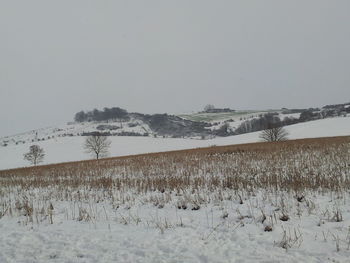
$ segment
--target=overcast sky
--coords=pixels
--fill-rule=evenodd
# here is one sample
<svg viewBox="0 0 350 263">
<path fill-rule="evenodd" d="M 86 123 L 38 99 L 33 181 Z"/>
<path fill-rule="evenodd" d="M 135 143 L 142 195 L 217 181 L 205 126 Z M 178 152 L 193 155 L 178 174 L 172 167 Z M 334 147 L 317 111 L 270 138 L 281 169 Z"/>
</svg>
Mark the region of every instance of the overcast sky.
<svg viewBox="0 0 350 263">
<path fill-rule="evenodd" d="M 109 0 L 60 0 L 0 1 L 0 136 L 9 135 L 37 128 L 64 123 L 71 120 L 77 111 L 116 106 L 144 113 L 177 113 L 201 110 L 208 102 L 218 107 L 230 107 L 236 109 L 252 109 L 319 106 L 350 101 L 350 0 L 277 0 L 273 1 L 221 0 Z"/>
</svg>

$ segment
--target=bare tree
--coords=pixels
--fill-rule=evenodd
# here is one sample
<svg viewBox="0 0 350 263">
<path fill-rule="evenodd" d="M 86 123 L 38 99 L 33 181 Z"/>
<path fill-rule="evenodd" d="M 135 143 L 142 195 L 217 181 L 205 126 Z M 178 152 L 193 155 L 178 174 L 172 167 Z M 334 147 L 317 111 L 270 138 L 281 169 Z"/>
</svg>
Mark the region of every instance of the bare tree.
<svg viewBox="0 0 350 263">
<path fill-rule="evenodd" d="M 283 127 L 274 127 L 270 125 L 270 128 L 266 129 L 261 132 L 259 137 L 265 141 L 270 142 L 280 141 L 284 141 L 288 139 L 289 132 L 288 134 L 287 130 Z"/>
<path fill-rule="evenodd" d="M 24 159 L 30 162 L 31 164 L 36 165 L 42 162 L 44 158 L 45 154 L 43 148 L 37 145 L 32 145 L 31 147 L 30 145 L 29 152 L 25 154 L 24 155 Z"/>
<path fill-rule="evenodd" d="M 108 154 L 108 150 L 111 144 L 111 142 L 108 138 L 107 136 L 95 135 L 94 135 L 86 138 L 84 145 L 84 147 L 87 153 L 90 153 L 97 157 L 96 158 L 97 160 L 101 157 L 103 157 L 107 155 Z"/>
</svg>

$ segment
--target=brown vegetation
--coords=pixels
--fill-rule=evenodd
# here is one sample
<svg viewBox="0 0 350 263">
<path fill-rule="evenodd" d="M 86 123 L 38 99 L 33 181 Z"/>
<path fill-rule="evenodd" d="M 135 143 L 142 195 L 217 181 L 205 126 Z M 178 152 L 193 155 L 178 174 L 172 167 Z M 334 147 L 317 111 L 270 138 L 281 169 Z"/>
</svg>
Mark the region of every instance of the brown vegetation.
<svg viewBox="0 0 350 263">
<path fill-rule="evenodd" d="M 269 143 L 259 143 L 203 148 L 188 150 L 149 154 L 75 162 L 0 171 L 0 187 L 15 186 L 23 188 L 42 187 L 60 187 L 73 190 L 79 188 L 89 189 L 94 188 L 109 190 L 121 190 L 132 189 L 138 193 L 157 190 L 178 191 L 182 189 L 206 189 L 210 191 L 217 189 L 240 189 L 269 188 L 277 190 L 293 190 L 300 193 L 303 189 L 326 190 L 348 189 L 350 185 L 350 149 L 350 137 L 334 137 L 332 138 L 308 139 Z"/>
</svg>

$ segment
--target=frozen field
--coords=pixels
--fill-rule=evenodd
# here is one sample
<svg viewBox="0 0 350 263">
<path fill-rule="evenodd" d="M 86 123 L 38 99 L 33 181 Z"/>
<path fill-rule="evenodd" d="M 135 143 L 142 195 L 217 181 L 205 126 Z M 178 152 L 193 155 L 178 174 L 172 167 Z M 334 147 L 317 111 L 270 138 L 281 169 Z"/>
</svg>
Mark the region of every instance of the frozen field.
<svg viewBox="0 0 350 263">
<path fill-rule="evenodd" d="M 217 147 L 172 153 L 87 162 L 0 172 L 0 262 L 230 262 L 349 262 L 350 248 L 350 165 L 350 144 L 349 137 L 341 138 L 315 139 L 274 144 L 256 144 L 241 146 Z"/>
<path fill-rule="evenodd" d="M 260 141 L 258 132 L 240 135 L 221 138 L 217 138 L 209 140 L 183 139 L 160 138 L 142 137 L 110 137 L 112 141 L 112 145 L 110 151 L 110 156 L 118 156 L 152 152 L 159 152 L 173 150 L 186 149 L 216 145 L 225 145 L 247 143 Z M 289 139 L 321 137 L 350 135 L 350 117 L 340 117 L 336 118 L 326 119 L 297 124 L 286 127 L 290 134 Z M 44 160 L 44 164 L 82 160 L 91 158 L 91 156 L 85 153 L 83 147 L 84 137 L 72 137 L 58 137 L 46 141 L 34 142 L 44 148 L 46 155 Z M 4 169 L 27 166 L 29 164 L 23 158 L 23 154 L 27 152 L 31 143 L 15 145 L 12 144 L 6 147 L 0 147 L 0 169 Z M 19 136 L 16 140 L 22 140 Z"/>
</svg>

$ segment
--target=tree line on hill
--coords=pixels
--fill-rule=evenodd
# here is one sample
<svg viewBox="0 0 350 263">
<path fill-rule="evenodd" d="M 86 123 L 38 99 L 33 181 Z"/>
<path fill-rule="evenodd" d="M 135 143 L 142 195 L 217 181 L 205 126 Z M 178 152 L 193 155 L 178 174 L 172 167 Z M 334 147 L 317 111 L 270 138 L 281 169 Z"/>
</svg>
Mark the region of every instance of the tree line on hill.
<svg viewBox="0 0 350 263">
<path fill-rule="evenodd" d="M 217 129 L 213 130 L 209 129 L 213 124 L 200 121 L 193 121 L 184 119 L 174 115 L 162 114 L 155 114 L 151 115 L 138 113 L 128 113 L 127 110 L 118 107 L 108 108 L 101 110 L 95 109 L 87 112 L 81 111 L 75 114 L 74 120 L 77 122 L 96 121 L 128 121 L 131 119 L 136 119 L 148 124 L 151 129 L 156 135 L 163 136 L 181 137 L 190 136 L 199 136 L 203 137 L 212 136 L 227 136 L 259 131 L 267 129 L 272 125 L 275 127 L 280 127 L 308 121 L 338 116 L 344 116 L 350 112 L 350 103 L 345 104 L 329 105 L 322 108 L 296 109 L 282 109 L 282 114 L 289 114 L 300 113 L 299 118 L 286 116 L 283 120 L 279 117 L 279 113 L 273 112 L 262 114 L 254 118 L 244 121 L 239 127 L 234 130 L 231 129 L 228 123 L 225 123 Z M 122 131 L 115 133 L 116 135 L 137 136 L 148 136 L 148 132 L 143 134 Z M 115 135 L 110 132 L 110 127 L 105 131 L 104 126 L 99 126 L 106 135 Z M 217 109 L 210 104 L 205 110 L 209 112 L 213 109 Z M 82 134 L 87 136 L 93 134 Z"/>
<path fill-rule="evenodd" d="M 272 126 L 275 127 L 281 127 L 294 124 L 315 120 L 333 117 L 346 116 L 346 114 L 350 113 L 350 104 L 341 104 L 341 106 L 337 105 L 326 106 L 321 109 L 315 108 L 306 109 L 302 110 L 285 110 L 281 113 L 287 114 L 294 113 L 300 113 L 299 118 L 295 118 L 286 116 L 283 120 L 279 117 L 277 112 L 272 113 L 268 113 L 261 115 L 257 118 L 245 121 L 233 132 L 233 135 L 241 134 L 250 132 L 254 132 L 263 130 L 268 129 Z"/>
<path fill-rule="evenodd" d="M 77 122 L 96 121 L 120 120 L 121 120 L 125 121 L 130 119 L 128 112 L 124 109 L 118 107 L 114 107 L 110 108 L 105 107 L 102 111 L 95 109 L 91 111 L 86 111 L 88 112 L 81 111 L 75 114 L 74 120 Z"/>
</svg>

